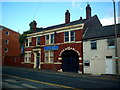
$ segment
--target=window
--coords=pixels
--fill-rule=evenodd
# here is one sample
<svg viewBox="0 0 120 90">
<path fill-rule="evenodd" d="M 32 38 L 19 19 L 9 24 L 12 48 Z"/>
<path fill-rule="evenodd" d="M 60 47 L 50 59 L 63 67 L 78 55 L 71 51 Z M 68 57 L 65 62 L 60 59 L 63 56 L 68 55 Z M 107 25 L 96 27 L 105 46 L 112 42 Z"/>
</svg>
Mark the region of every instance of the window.
<svg viewBox="0 0 120 90">
<path fill-rule="evenodd" d="M 28 47 L 32 45 L 32 39 L 31 38 L 27 38 L 26 41 L 26 46 Z"/>
<path fill-rule="evenodd" d="M 109 39 L 107 40 L 108 46 L 108 48 L 115 48 L 115 40 L 113 39 Z"/>
<path fill-rule="evenodd" d="M 46 35 L 46 44 L 49 44 L 49 35 Z"/>
<path fill-rule="evenodd" d="M 68 42 L 69 40 L 69 32 L 65 32 L 65 42 Z"/>
<path fill-rule="evenodd" d="M 28 46 L 28 39 L 26 39 L 26 46 Z"/>
<path fill-rule="evenodd" d="M 36 40 L 36 45 L 40 45 L 40 37 L 37 37 Z"/>
<path fill-rule="evenodd" d="M 45 63 L 53 63 L 54 52 L 52 51 L 45 51 Z"/>
<path fill-rule="evenodd" d="M 8 44 L 9 42 L 9 40 L 5 40 L 5 44 Z"/>
<path fill-rule="evenodd" d="M 8 36 L 9 35 L 9 31 L 6 31 L 5 35 Z"/>
<path fill-rule="evenodd" d="M 50 41 L 51 39 L 50 44 L 54 44 L 54 34 L 51 34 L 51 38 Z"/>
<path fill-rule="evenodd" d="M 29 46 L 32 46 L 32 38 L 27 39 L 29 40 Z"/>
<path fill-rule="evenodd" d="M 24 64 L 25 63 L 30 63 L 31 61 L 31 52 L 25 52 Z"/>
<path fill-rule="evenodd" d="M 8 52 L 8 48 L 3 49 L 6 51 L 4 52 Z"/>
<path fill-rule="evenodd" d="M 97 49 L 97 41 L 96 40 L 92 40 L 91 43 L 91 49 Z"/>
<path fill-rule="evenodd" d="M 67 42 L 75 41 L 75 32 L 73 31 L 68 31 L 70 32 L 65 32 L 64 35 L 64 41 Z"/>
<path fill-rule="evenodd" d="M 107 59 L 111 59 L 113 57 L 111 56 L 106 56 Z"/>
<path fill-rule="evenodd" d="M 84 66 L 90 66 L 90 60 L 84 60 Z"/>
<path fill-rule="evenodd" d="M 73 31 L 70 32 L 70 37 L 71 41 L 75 41 L 75 32 Z"/>
<path fill-rule="evenodd" d="M 46 42 L 47 46 L 49 44 L 54 44 L 54 34 L 49 34 L 51 35 L 46 35 Z"/>
</svg>

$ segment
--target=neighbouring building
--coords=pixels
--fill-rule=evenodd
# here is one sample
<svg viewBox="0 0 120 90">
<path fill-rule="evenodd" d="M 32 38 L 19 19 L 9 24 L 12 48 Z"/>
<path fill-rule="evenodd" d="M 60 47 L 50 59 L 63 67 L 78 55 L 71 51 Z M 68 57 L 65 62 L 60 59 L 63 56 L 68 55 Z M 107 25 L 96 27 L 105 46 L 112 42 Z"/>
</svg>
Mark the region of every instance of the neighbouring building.
<svg viewBox="0 0 120 90">
<path fill-rule="evenodd" d="M 19 56 L 20 58 L 21 51 L 19 42 L 19 38 L 20 34 L 10 29 L 0 25 L 0 60 L 1 60 L 3 65 L 20 66 L 19 65 L 21 64 L 19 58 L 20 60 Z"/>
<path fill-rule="evenodd" d="M 21 62 L 23 66 L 42 69 L 47 69 L 56 71 L 71 72 L 77 72 L 82 73 L 83 71 L 83 48 L 82 42 L 83 34 L 85 31 L 91 27 L 102 27 L 102 26 L 97 16 L 98 15 L 91 16 L 91 8 L 89 4 L 88 4 L 86 8 L 86 18 L 84 19 L 83 20 L 81 16 L 80 19 L 75 21 L 70 22 L 70 13 L 68 9 L 65 13 L 65 23 L 45 28 L 38 28 L 36 27 L 37 23 L 34 21 L 30 23 L 31 28 L 34 30 L 34 33 L 28 34 L 27 35 L 25 43 L 25 54 L 24 61 Z"/>
<path fill-rule="evenodd" d="M 86 32 L 85 34 L 84 32 L 83 43 L 83 51 L 84 73 L 91 74 L 116 74 L 116 69 L 115 52 L 115 25 L 110 25 L 108 26 L 104 26 L 100 28 L 89 28 Z M 117 37 L 118 43 L 117 42 L 118 50 L 117 48 L 118 52 L 118 58 L 119 56 L 118 61 L 119 59 L 118 63 L 119 67 L 118 66 L 119 70 L 119 75 L 120 73 L 120 24 L 117 24 L 117 28 L 118 34 L 117 33 L 118 39 Z"/>
</svg>

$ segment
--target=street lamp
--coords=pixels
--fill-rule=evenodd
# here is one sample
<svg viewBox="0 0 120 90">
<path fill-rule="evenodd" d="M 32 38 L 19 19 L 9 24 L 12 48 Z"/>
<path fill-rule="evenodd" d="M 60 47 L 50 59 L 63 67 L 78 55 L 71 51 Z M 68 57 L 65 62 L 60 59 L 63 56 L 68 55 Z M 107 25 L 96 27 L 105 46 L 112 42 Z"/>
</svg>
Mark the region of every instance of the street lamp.
<svg viewBox="0 0 120 90">
<path fill-rule="evenodd" d="M 118 64 L 119 64 L 118 61 L 117 48 L 117 33 L 116 20 L 116 12 L 115 5 L 115 1 L 113 0 L 114 12 L 114 18 L 115 30 L 115 56 L 116 68 L 116 73 L 117 77 L 119 74 L 119 70 L 118 67 L 119 69 Z"/>
</svg>

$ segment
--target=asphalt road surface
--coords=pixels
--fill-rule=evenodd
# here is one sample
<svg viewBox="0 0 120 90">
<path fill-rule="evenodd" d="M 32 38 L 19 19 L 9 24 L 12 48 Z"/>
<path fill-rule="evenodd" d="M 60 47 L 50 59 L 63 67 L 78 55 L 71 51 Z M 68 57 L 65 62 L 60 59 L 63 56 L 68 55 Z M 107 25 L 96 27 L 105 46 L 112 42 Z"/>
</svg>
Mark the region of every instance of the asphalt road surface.
<svg viewBox="0 0 120 90">
<path fill-rule="evenodd" d="M 75 74 L 58 72 L 52 72 L 40 70 L 30 69 L 24 68 L 8 67 L 3 67 L 2 70 L 2 84 L 3 88 L 12 88 L 11 90 L 18 88 L 35 88 L 33 89 L 41 88 L 45 89 L 46 88 L 53 88 L 57 89 L 60 88 L 64 89 L 68 88 L 73 89 L 82 89 L 97 88 L 101 88 L 99 89 L 106 88 L 120 88 L 120 80 L 118 78 L 112 77 L 106 78 L 99 76 L 91 76 Z"/>
</svg>

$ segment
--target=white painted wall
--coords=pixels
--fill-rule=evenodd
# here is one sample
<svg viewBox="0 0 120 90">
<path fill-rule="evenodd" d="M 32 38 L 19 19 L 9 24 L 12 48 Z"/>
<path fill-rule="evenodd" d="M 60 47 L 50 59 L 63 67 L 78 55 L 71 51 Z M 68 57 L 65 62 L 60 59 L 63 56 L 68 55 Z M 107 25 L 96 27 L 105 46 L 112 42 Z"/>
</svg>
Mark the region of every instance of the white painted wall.
<svg viewBox="0 0 120 90">
<path fill-rule="evenodd" d="M 116 49 L 112 48 L 111 49 L 107 47 L 107 39 L 103 39 L 101 40 L 97 40 L 97 49 L 93 50 L 91 50 L 91 48 L 90 41 L 84 41 L 83 44 L 83 60 L 90 60 L 90 66 L 84 66 L 84 73 L 99 74 L 99 75 L 102 74 L 106 74 L 106 56 L 112 56 L 113 64 L 113 71 L 114 75 L 116 73 L 115 64 L 115 59 L 114 61 L 115 54 L 115 50 Z M 119 48 L 119 58 L 120 56 L 120 46 Z M 120 42 L 120 37 L 119 40 Z M 120 63 L 119 66 L 120 68 Z"/>
</svg>

